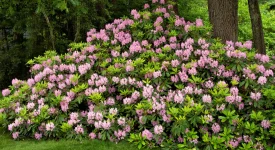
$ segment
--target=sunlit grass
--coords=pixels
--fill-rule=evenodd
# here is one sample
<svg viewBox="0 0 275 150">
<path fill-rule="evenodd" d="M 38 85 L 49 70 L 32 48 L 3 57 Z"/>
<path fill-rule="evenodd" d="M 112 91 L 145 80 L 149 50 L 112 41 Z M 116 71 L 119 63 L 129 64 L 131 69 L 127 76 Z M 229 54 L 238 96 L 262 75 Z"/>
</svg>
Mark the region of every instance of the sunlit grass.
<svg viewBox="0 0 275 150">
<path fill-rule="evenodd" d="M 61 140 L 57 141 L 51 140 L 44 140 L 38 141 L 30 139 L 23 140 L 17 141 L 13 140 L 9 134 L 5 133 L 0 128 L 0 149 L 3 150 L 137 150 L 137 148 L 133 145 L 132 145 L 127 142 L 119 142 L 118 144 L 110 142 L 97 140 L 85 140 L 81 141 L 73 140 Z"/>
</svg>

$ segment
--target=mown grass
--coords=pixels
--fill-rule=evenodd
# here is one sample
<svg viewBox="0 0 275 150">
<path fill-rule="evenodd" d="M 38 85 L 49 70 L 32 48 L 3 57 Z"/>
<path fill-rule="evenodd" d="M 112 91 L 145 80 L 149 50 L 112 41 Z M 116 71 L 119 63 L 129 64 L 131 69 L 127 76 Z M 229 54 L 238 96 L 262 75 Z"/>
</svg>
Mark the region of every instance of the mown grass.
<svg viewBox="0 0 275 150">
<path fill-rule="evenodd" d="M 137 147 L 128 143 L 129 142 L 119 142 L 118 144 L 110 142 L 97 140 L 84 140 L 80 142 L 81 141 L 73 140 L 61 140 L 57 141 L 51 140 L 44 140 L 38 141 L 30 139 L 29 139 L 18 141 L 13 140 L 9 134 L 5 133 L 4 132 L 4 131 L 0 129 L 0 150 L 137 150 Z"/>
</svg>

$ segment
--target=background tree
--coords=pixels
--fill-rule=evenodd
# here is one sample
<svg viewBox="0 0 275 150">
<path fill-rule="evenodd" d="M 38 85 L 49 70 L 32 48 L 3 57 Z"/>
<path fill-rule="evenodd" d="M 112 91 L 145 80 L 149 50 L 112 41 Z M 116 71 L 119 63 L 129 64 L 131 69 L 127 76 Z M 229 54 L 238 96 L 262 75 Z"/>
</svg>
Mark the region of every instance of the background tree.
<svg viewBox="0 0 275 150">
<path fill-rule="evenodd" d="M 224 42 L 229 41 L 237 41 L 238 39 L 238 0 L 208 0 L 208 9 L 210 22 L 213 26 L 213 36 L 219 38 Z"/>
<path fill-rule="evenodd" d="M 111 21 L 116 18 L 130 15 L 131 9 L 141 9 L 145 3 L 149 2 L 149 0 L 136 0 L 134 1 L 128 0 L 52 0 L 1 0 L 0 3 L 0 89 L 9 86 L 13 78 L 25 79 L 30 76 L 28 72 L 29 68 L 26 66 L 26 62 L 30 59 L 39 55 L 42 55 L 46 50 L 55 49 L 59 54 L 66 53 L 69 43 L 86 41 L 86 32 L 92 28 L 100 29 L 103 28 L 106 23 Z"/>
<path fill-rule="evenodd" d="M 253 44 L 256 49 L 257 49 L 258 53 L 265 54 L 266 54 L 266 50 L 264 38 L 264 34 L 263 30 L 261 14 L 260 13 L 259 4 L 258 0 L 248 0 L 249 11 L 251 20 L 253 35 Z"/>
</svg>

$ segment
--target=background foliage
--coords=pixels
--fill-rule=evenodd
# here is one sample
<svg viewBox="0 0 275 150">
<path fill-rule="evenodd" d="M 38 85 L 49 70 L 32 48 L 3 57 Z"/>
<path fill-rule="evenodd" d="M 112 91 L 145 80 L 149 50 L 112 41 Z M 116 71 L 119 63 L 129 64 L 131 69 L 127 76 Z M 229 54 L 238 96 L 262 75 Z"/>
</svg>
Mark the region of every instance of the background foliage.
<svg viewBox="0 0 275 150">
<path fill-rule="evenodd" d="M 86 32 L 90 29 L 94 27 L 98 29 L 102 28 L 108 22 L 114 19 L 130 14 L 130 10 L 134 8 L 140 9 L 148 0 L 137 0 L 133 1 L 127 0 L 59 0 L 15 0 L 11 1 L 7 0 L 1 0 L 0 5 L 0 90 L 8 86 L 13 78 L 25 79 L 31 75 L 28 72 L 29 68 L 25 65 L 28 60 L 36 56 L 41 55 L 47 50 L 53 49 L 50 36 L 50 31 L 43 13 L 47 15 L 52 27 L 54 38 L 55 48 L 58 53 L 65 53 L 68 47 L 69 43 L 85 41 L 86 37 Z"/>
</svg>

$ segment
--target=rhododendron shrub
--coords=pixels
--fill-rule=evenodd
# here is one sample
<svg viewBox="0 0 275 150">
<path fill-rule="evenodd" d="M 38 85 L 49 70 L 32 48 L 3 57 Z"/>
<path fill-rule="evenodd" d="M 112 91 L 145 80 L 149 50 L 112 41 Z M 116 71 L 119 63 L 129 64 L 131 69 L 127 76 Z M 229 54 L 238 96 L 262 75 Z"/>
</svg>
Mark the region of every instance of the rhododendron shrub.
<svg viewBox="0 0 275 150">
<path fill-rule="evenodd" d="M 74 43 L 66 54 L 58 55 L 53 51 L 46 52 L 45 56 L 41 56 L 30 61 L 32 77 L 26 81 L 14 79 L 10 87 L 2 91 L 3 97 L 0 101 L 0 122 L 11 132 L 13 139 L 20 139 L 26 137 L 31 137 L 38 140 L 52 138 L 88 138 L 114 141 L 127 140 L 140 148 L 161 146 L 170 149 L 268 149 L 272 149 L 275 133 L 275 113 L 273 109 L 275 96 L 274 75 L 274 67 L 273 59 L 268 56 L 254 53 L 251 42 L 228 42 L 224 45 L 218 41 L 210 38 L 209 27 L 205 27 L 200 19 L 195 22 L 189 22 L 174 14 L 172 5 L 168 5 L 162 0 L 153 0 L 151 5 L 146 4 L 143 11 L 131 10 L 132 18 L 117 19 L 99 31 L 92 29 L 87 33 L 87 43 Z"/>
</svg>

